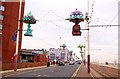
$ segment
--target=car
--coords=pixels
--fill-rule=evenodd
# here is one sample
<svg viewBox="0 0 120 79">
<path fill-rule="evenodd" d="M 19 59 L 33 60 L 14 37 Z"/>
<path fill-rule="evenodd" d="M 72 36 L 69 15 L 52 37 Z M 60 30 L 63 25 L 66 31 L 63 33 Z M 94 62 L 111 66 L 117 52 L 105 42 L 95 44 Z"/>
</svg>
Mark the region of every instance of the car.
<svg viewBox="0 0 120 79">
<path fill-rule="evenodd" d="M 79 61 L 78 60 L 78 64 L 81 64 L 83 62 Z"/>
<path fill-rule="evenodd" d="M 74 65 L 74 63 L 75 62 L 71 61 L 70 60 L 69 65 Z"/>
<path fill-rule="evenodd" d="M 62 61 L 59 61 L 58 65 L 60 66 L 64 66 L 66 64 Z"/>
</svg>

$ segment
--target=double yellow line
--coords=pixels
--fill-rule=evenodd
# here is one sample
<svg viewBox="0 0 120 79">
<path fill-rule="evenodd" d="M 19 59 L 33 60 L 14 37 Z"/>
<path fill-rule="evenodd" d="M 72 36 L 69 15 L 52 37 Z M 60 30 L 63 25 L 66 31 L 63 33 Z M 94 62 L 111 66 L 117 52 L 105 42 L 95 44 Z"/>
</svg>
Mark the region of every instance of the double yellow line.
<svg viewBox="0 0 120 79">
<path fill-rule="evenodd" d="M 70 79 L 74 79 L 76 76 L 82 64 L 76 69 L 76 70 L 73 75 L 72 75 Z"/>
</svg>

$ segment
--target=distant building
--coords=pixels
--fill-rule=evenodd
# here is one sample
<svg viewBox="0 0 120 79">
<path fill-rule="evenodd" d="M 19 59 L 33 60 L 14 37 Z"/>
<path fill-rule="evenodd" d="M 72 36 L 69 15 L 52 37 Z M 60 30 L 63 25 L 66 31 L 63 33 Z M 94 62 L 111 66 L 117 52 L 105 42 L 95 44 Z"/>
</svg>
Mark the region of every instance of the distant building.
<svg viewBox="0 0 120 79">
<path fill-rule="evenodd" d="M 49 51 L 49 60 L 52 61 L 59 61 L 60 60 L 66 62 L 70 59 L 67 57 L 70 57 L 69 54 L 70 56 L 69 51 L 66 47 L 65 49 L 60 48 L 56 49 L 54 48 L 50 48 Z"/>
<path fill-rule="evenodd" d="M 22 49 L 21 51 L 20 58 L 20 62 L 47 62 L 48 60 L 47 56 L 48 55 L 44 54 L 44 50 L 38 49 Z"/>
</svg>

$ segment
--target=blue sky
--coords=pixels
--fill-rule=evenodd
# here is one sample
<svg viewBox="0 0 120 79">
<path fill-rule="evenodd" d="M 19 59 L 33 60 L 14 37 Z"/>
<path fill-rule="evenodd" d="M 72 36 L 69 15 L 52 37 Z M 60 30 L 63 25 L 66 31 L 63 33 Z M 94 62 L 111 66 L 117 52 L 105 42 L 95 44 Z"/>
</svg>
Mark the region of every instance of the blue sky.
<svg viewBox="0 0 120 79">
<path fill-rule="evenodd" d="M 76 10 L 76 8 L 84 14 L 87 10 L 87 0 L 33 0 L 26 0 L 25 5 L 25 14 L 29 13 L 31 11 L 34 17 L 38 20 L 39 20 L 36 24 L 30 25 L 32 26 L 31 29 L 33 29 L 33 37 L 25 37 L 23 34 L 22 46 L 22 48 L 28 48 L 37 49 L 41 49 L 43 48 L 49 50 L 49 48 L 57 48 L 60 46 L 60 42 L 61 44 L 65 43 L 68 47 L 68 49 L 73 50 L 77 55 L 81 55 L 79 53 L 79 49 L 76 47 L 80 44 L 86 44 L 87 46 L 87 42 L 85 38 L 87 35 L 87 31 L 84 31 L 82 30 L 82 35 L 80 36 L 72 36 L 72 27 L 74 24 L 70 22 L 65 20 L 65 19 L 70 17 L 70 14 L 71 12 Z M 117 60 L 118 56 L 118 28 L 116 27 L 91 27 L 90 30 L 90 48 L 95 50 L 92 50 L 90 51 L 91 55 L 91 61 L 99 61 L 103 62 L 106 61 L 110 61 Z M 116 24 L 117 26 L 118 22 L 118 1 L 120 0 L 88 0 L 90 1 L 89 8 L 89 12 L 91 16 L 91 14 L 93 1 L 94 1 L 93 14 L 90 25 L 95 25 Z M 80 24 L 83 29 L 85 28 L 85 22 L 80 23 Z M 25 23 L 23 29 L 27 29 L 27 25 Z M 102 50 L 97 50 L 97 49 L 101 49 Z M 24 34 L 25 32 L 22 33 Z M 60 39 L 61 36 L 61 41 Z"/>
</svg>

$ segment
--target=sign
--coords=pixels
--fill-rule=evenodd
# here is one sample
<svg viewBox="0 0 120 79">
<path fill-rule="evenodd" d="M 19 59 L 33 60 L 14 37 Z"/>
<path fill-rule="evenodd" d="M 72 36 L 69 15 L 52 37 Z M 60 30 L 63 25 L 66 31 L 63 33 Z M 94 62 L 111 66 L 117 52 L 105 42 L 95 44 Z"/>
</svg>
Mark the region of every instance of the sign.
<svg viewBox="0 0 120 79">
<path fill-rule="evenodd" d="M 43 54 L 43 51 L 41 50 L 38 51 L 39 54 Z"/>
</svg>

